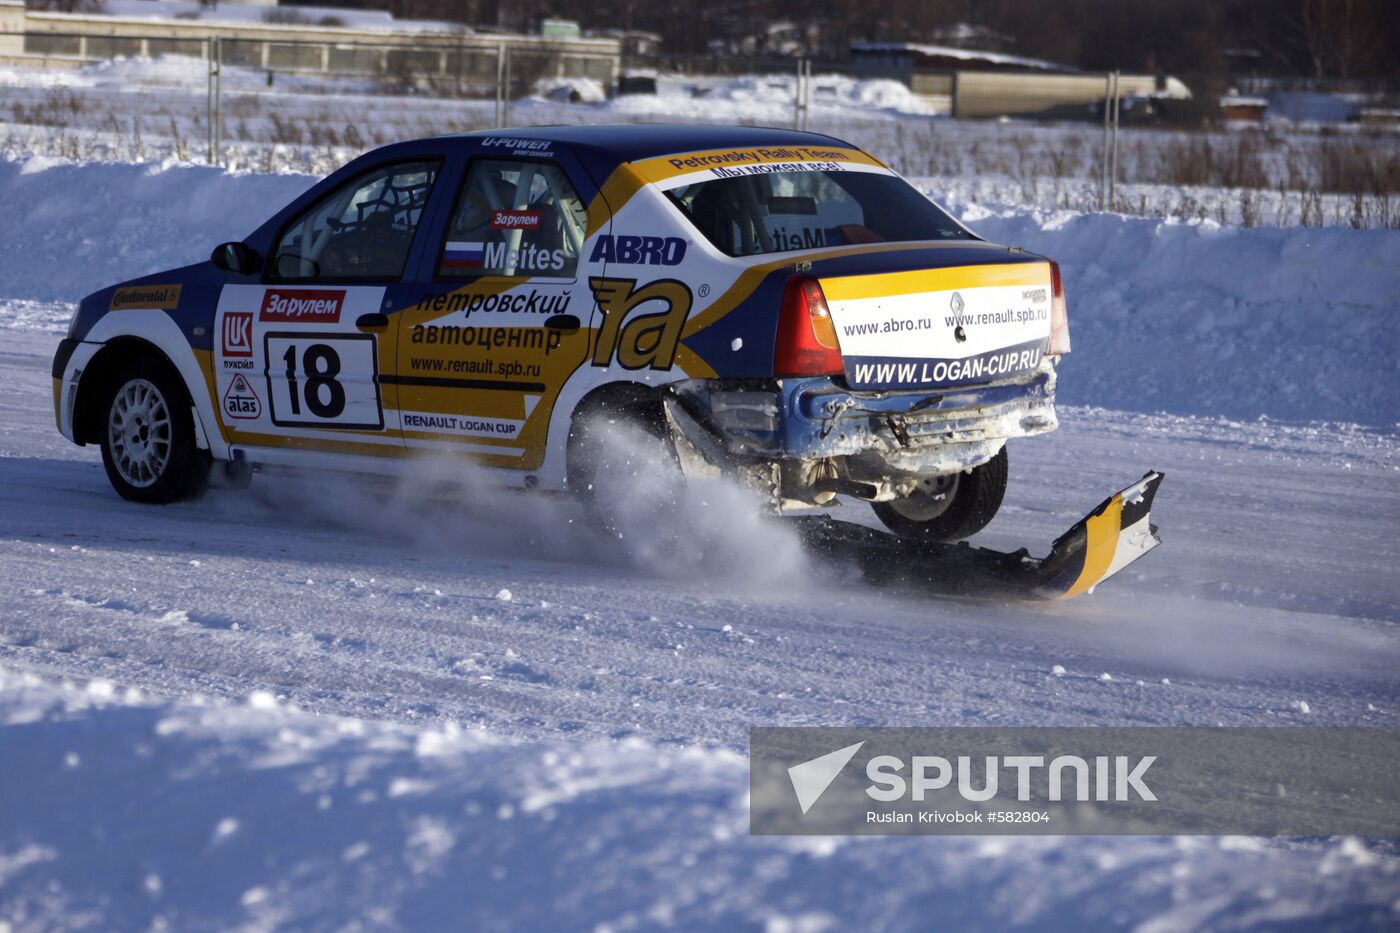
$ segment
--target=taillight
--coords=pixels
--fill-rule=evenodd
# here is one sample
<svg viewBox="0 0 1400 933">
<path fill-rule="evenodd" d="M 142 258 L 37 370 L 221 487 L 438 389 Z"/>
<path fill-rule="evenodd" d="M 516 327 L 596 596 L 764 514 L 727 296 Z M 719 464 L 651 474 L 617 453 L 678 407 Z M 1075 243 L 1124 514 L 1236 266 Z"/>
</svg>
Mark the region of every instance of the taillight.
<svg viewBox="0 0 1400 933">
<path fill-rule="evenodd" d="M 1071 344 L 1066 304 L 1060 267 L 1057 262 L 1050 261 L 1051 281 L 1051 331 L 1047 351 L 1047 355 L 1060 355 L 1071 352 Z"/>
<path fill-rule="evenodd" d="M 807 275 L 794 275 L 787 282 L 783 293 L 775 353 L 775 376 L 838 375 L 845 371 L 837 339 L 836 332 L 824 294 L 818 281 Z"/>
</svg>

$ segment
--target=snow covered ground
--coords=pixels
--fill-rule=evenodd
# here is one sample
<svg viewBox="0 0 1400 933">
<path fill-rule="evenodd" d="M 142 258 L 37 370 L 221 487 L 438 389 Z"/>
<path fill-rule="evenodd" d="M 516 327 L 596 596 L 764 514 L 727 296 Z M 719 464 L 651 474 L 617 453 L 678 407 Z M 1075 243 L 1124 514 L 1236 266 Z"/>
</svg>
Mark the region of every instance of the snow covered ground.
<svg viewBox="0 0 1400 933">
<path fill-rule="evenodd" d="M 1400 853 L 1393 842 L 1328 839 L 763 839 L 746 836 L 746 733 L 752 725 L 1400 725 L 1400 539 L 1400 395 L 1394 323 L 1400 300 L 1400 234 L 1384 231 L 1250 230 L 1106 216 L 957 207 L 977 231 L 1063 260 L 1076 350 L 1064 368 L 1062 430 L 1013 447 L 1009 504 L 981 537 L 989 545 L 1041 548 L 1105 494 L 1153 466 L 1168 474 L 1155 511 L 1166 545 L 1094 595 L 1065 605 L 982 604 L 872 589 L 804 556 L 786 531 L 731 514 L 727 498 L 687 498 L 661 518 L 696 527 L 697 564 L 666 573 L 605 548 L 568 505 L 464 491 L 448 504 L 415 491 L 262 477 L 248 493 L 214 492 L 200 503 L 143 509 L 115 497 L 93 449 L 71 447 L 53 430 L 48 362 L 75 300 L 99 284 L 204 257 L 214 242 L 241 235 L 312 181 L 308 176 L 225 173 L 209 168 L 0 159 L 0 197 L 16 213 L 0 230 L 0 793 L 0 924 L 14 928 L 366 927 L 771 929 L 1086 928 L 1393 927 L 1400 919 Z"/>
</svg>

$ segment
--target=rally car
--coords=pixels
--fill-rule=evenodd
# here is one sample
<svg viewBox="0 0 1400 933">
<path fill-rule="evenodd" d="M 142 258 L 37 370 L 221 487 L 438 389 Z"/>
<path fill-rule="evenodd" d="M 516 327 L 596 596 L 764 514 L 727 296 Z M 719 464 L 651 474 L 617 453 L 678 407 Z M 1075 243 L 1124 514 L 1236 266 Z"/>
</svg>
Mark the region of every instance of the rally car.
<svg viewBox="0 0 1400 933">
<path fill-rule="evenodd" d="M 128 500 L 163 503 L 194 495 L 210 482 L 237 485 L 265 466 L 389 472 L 422 452 L 462 454 L 510 485 L 591 495 L 606 464 L 599 425 L 624 422 L 665 440 L 686 473 L 738 475 L 781 511 L 865 499 L 894 534 L 924 544 L 960 540 L 983 528 L 997 511 L 1007 483 L 1007 441 L 1054 430 L 1055 362 L 1071 349 L 1065 301 L 1058 265 L 1021 249 L 985 243 L 874 157 L 836 138 L 784 130 L 693 126 L 579 126 L 462 134 L 390 145 L 362 156 L 320 182 L 241 241 L 218 245 L 209 261 L 120 283 L 83 299 L 53 363 L 55 410 L 60 432 L 78 444 L 98 443 L 111 484 Z"/>
</svg>

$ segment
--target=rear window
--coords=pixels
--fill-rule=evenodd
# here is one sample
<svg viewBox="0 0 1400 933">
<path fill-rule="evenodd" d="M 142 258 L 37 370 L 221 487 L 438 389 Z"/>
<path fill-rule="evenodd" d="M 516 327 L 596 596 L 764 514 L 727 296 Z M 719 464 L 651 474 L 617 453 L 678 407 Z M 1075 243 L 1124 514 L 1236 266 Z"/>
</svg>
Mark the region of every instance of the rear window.
<svg viewBox="0 0 1400 933">
<path fill-rule="evenodd" d="M 892 175 L 869 172 L 837 171 L 782 171 L 703 181 L 671 189 L 665 193 L 703 236 L 729 256 L 744 256 L 864 243 L 973 239 L 971 235 L 904 180 Z"/>
</svg>

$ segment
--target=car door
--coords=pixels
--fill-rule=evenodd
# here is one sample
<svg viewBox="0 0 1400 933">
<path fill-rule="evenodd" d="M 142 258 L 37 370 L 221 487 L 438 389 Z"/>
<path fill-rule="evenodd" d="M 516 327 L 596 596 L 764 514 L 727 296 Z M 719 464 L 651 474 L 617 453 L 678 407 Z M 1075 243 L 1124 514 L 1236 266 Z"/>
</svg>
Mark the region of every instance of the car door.
<svg viewBox="0 0 1400 933">
<path fill-rule="evenodd" d="M 588 234 L 587 208 L 573 179 L 579 170 L 564 152 L 525 156 L 485 152 L 469 161 L 431 255 L 425 256 L 416 301 L 397 318 L 399 325 L 398 408 L 407 447 L 469 454 L 486 465 L 526 470 L 537 469 L 545 457 L 553 405 L 567 379 L 588 359 L 589 334 L 580 324 L 589 319 L 594 303 L 584 272 L 583 250 Z"/>
<path fill-rule="evenodd" d="M 397 329 L 391 326 L 386 290 L 400 282 L 415 250 L 417 236 L 443 161 L 419 158 L 376 166 L 340 186 L 289 223 L 277 237 L 261 283 L 225 285 L 220 294 L 214 342 L 216 385 L 221 423 L 231 444 L 381 455 L 402 454 L 402 439 L 396 422 L 384 415 L 397 404 L 392 377 L 397 361 Z"/>
</svg>

